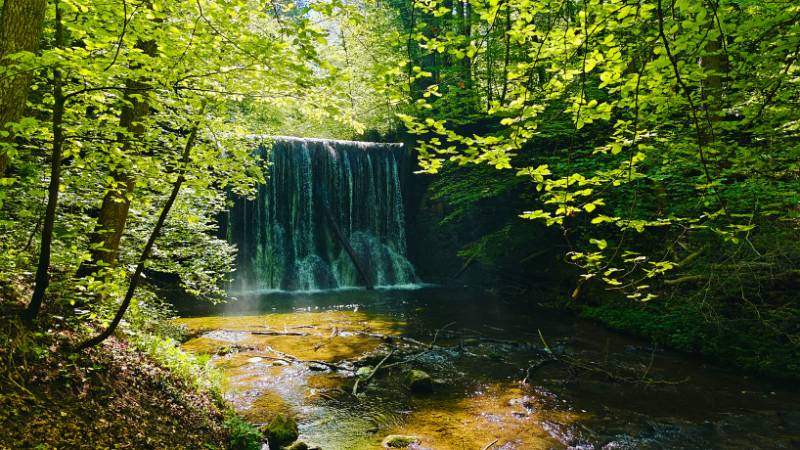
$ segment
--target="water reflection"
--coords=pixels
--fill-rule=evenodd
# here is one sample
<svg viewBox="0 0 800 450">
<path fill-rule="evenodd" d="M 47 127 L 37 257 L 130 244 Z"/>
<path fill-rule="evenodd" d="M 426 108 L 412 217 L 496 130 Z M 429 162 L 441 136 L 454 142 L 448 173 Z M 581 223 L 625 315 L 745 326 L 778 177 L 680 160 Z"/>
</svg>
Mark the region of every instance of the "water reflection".
<svg viewBox="0 0 800 450">
<path fill-rule="evenodd" d="M 795 388 L 759 381 L 706 365 L 552 311 L 529 309 L 476 290 L 423 289 L 412 291 L 354 291 L 318 294 L 255 296 L 216 311 L 201 311 L 206 316 L 181 319 L 195 336 L 184 345 L 191 351 L 210 353 L 228 376 L 227 397 L 248 419 L 261 424 L 277 412 L 290 411 L 298 417 L 303 441 L 327 449 L 376 449 L 387 434 L 410 434 L 421 438 L 421 448 L 446 449 L 493 449 L 602 448 L 609 449 L 796 448 L 800 440 L 800 395 Z M 427 345 L 436 335 L 436 346 L 415 356 L 411 363 L 380 372 L 359 396 L 352 395 L 353 373 L 361 364 L 373 365 L 390 349 L 409 350 L 398 335 Z M 423 369 L 434 377 L 434 394 L 424 396 L 412 396 L 404 383 L 403 368 Z M 686 383 L 668 384 L 619 382 L 612 377 L 615 373 L 640 374 L 648 380 L 669 381 L 688 379 Z M 553 351 L 564 358 L 525 370 L 544 356 L 539 331 Z M 565 360 L 585 362 L 587 368 L 565 364 Z M 310 361 L 334 364 L 339 371 Z"/>
</svg>

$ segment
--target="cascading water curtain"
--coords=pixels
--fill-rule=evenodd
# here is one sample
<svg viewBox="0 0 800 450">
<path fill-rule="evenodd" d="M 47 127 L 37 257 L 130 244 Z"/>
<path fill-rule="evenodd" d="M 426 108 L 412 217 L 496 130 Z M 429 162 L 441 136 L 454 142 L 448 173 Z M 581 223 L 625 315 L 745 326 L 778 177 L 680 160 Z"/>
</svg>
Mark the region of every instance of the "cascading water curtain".
<svg viewBox="0 0 800 450">
<path fill-rule="evenodd" d="M 255 200 L 236 199 L 229 215 L 229 237 L 238 247 L 237 266 L 232 291 L 319 290 L 363 285 L 356 266 L 337 237 L 335 226 L 352 249 L 374 285 L 379 286 L 408 285 L 416 282 L 415 270 L 406 257 L 405 217 L 400 169 L 406 152 L 401 144 L 383 144 L 313 139 L 279 138 L 273 142 L 271 151 L 265 152 L 270 163 L 267 184 L 260 186 Z"/>
</svg>

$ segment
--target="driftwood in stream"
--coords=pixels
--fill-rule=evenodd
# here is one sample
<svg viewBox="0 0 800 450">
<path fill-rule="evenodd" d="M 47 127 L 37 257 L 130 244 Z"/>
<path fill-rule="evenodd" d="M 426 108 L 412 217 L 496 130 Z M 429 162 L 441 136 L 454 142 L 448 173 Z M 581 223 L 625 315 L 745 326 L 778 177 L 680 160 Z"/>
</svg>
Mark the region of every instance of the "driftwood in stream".
<svg viewBox="0 0 800 450">
<path fill-rule="evenodd" d="M 652 385 L 650 384 L 671 385 L 681 384 L 689 381 L 689 377 L 679 380 L 667 380 L 655 379 L 648 376 L 654 360 L 654 353 L 651 357 L 650 362 L 642 374 L 627 373 L 621 370 L 612 371 L 595 362 L 582 360 L 565 354 L 557 354 L 552 351 L 539 330 L 539 336 L 547 356 L 527 368 L 525 378 L 520 382 L 527 385 L 533 371 L 549 362 L 560 362 L 572 369 L 577 369 L 605 376 L 610 380 L 621 383 L 639 384 Z"/>
<path fill-rule="evenodd" d="M 376 369 L 382 365 L 385 370 L 397 366 L 415 361 L 435 349 L 439 349 L 444 347 L 437 346 L 436 342 L 441 332 L 447 328 L 455 324 L 455 322 L 450 322 L 437 330 L 430 344 L 426 344 L 415 339 L 402 337 L 403 336 L 395 336 L 398 338 L 409 341 L 415 345 L 424 347 L 423 350 L 404 359 L 390 364 L 383 365 L 386 360 L 397 350 L 395 349 L 376 366 Z"/>
<path fill-rule="evenodd" d="M 305 337 L 307 336 L 322 337 L 322 334 L 292 331 L 262 330 L 243 330 L 223 329 L 219 329 L 215 331 L 223 333 L 247 333 L 260 336 L 296 336 Z M 189 338 L 195 338 L 203 335 L 207 330 L 191 333 L 187 337 Z"/>
<path fill-rule="evenodd" d="M 484 446 L 482 450 L 488 450 L 496 444 L 499 440 L 500 439 L 496 439 L 494 440 L 488 444 Z"/>
<path fill-rule="evenodd" d="M 427 344 L 423 342 L 416 339 L 404 336 L 398 335 L 391 335 L 379 333 L 365 332 L 344 332 L 355 336 L 366 337 L 371 337 L 379 339 L 385 342 L 392 342 L 397 341 L 418 346 L 426 347 L 434 344 Z"/>
<path fill-rule="evenodd" d="M 423 342 L 416 339 L 404 336 L 378 333 L 355 331 L 344 331 L 338 332 L 334 331 L 329 337 L 340 336 L 349 337 L 347 336 L 370 337 L 379 339 L 385 342 L 391 342 L 398 341 L 417 346 L 426 347 L 434 345 Z M 262 330 L 245 330 L 243 331 L 254 335 L 265 336 L 298 336 L 305 337 L 309 336 L 316 337 L 324 337 L 324 335 L 317 333 L 309 333 L 294 331 Z M 224 331 L 235 332 L 232 330 L 220 330 Z"/>
<path fill-rule="evenodd" d="M 433 343 L 429 344 L 410 337 L 398 335 L 358 331 L 335 331 L 329 337 L 341 336 L 346 337 L 350 336 L 369 337 L 379 339 L 385 342 L 392 342 L 397 341 L 421 347 L 435 346 L 435 336 Z M 275 336 L 306 336 L 323 337 L 323 335 L 318 333 L 309 333 L 294 331 L 260 330 L 243 330 L 246 332 L 254 335 Z M 224 331 L 229 331 L 233 332 L 233 330 L 221 330 Z"/>
<path fill-rule="evenodd" d="M 278 336 L 319 336 L 311 333 L 298 332 L 286 331 L 282 331 L 265 330 L 263 331 L 250 331 L 248 332 L 255 335 Z"/>
<path fill-rule="evenodd" d="M 364 379 L 362 384 L 365 385 L 370 381 L 381 368 L 386 361 L 394 354 L 395 350 L 394 349 L 388 353 L 375 367 L 368 376 Z M 358 391 L 360 379 L 356 379 L 352 391 L 352 395 L 357 395 Z"/>
<path fill-rule="evenodd" d="M 320 360 L 308 360 L 299 358 L 293 355 L 278 351 L 271 347 L 267 347 L 266 351 L 279 355 L 279 358 L 268 356 L 264 358 L 271 359 L 281 360 L 289 362 L 309 364 L 315 364 L 324 366 L 334 370 L 344 371 L 348 371 L 352 372 L 352 368 Z"/>
<path fill-rule="evenodd" d="M 374 289 L 373 283 L 354 250 L 342 232 L 330 210 L 327 205 L 323 203 L 322 208 L 336 237 L 351 259 L 357 270 L 367 290 L 371 290 Z"/>
<path fill-rule="evenodd" d="M 307 359 L 303 359 L 293 355 L 276 350 L 271 347 L 263 348 L 255 346 L 244 346 L 235 344 L 233 345 L 224 347 L 217 351 L 216 355 L 223 355 L 235 352 L 245 352 L 255 354 L 260 358 L 276 361 L 281 361 L 290 364 L 298 364 L 317 365 L 326 367 L 332 370 L 351 372 L 353 371 L 352 367 L 337 364 L 321 360 Z M 269 355 L 264 353 L 273 353 L 278 356 Z"/>
</svg>

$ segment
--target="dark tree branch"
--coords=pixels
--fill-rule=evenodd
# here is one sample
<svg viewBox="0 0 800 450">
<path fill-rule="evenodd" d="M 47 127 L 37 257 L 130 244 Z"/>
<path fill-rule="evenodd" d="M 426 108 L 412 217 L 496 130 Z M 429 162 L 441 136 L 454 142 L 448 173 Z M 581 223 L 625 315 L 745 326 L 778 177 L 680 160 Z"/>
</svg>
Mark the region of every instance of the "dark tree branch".
<svg viewBox="0 0 800 450">
<path fill-rule="evenodd" d="M 48 198 L 43 225 L 38 263 L 35 278 L 35 285 L 31 300 L 22 317 L 24 322 L 31 325 L 39 314 L 49 282 L 49 270 L 51 255 L 51 248 L 60 183 L 62 152 L 64 139 L 62 126 L 66 99 L 63 93 L 63 83 L 61 71 L 58 67 L 53 67 L 53 91 L 54 101 L 52 123 L 53 136 L 50 179 L 48 190 Z M 57 0 L 55 6 L 56 15 L 55 22 L 55 41 L 57 47 L 62 47 L 64 43 L 64 34 L 61 11 Z"/>
<path fill-rule="evenodd" d="M 158 219 L 139 258 L 137 266 L 129 284 L 126 294 L 115 316 L 107 328 L 101 333 L 79 345 L 77 350 L 82 350 L 99 344 L 113 333 L 121 321 L 130 304 L 151 251 L 183 184 L 190 159 L 191 150 L 195 145 L 199 123 L 195 123 L 187 140 L 181 159 L 181 168 L 170 195 L 160 214 Z"/>
<path fill-rule="evenodd" d="M 717 199 L 720 206 L 727 217 L 730 217 L 726 205 L 717 188 L 712 188 L 713 181 L 709 171 L 707 158 L 706 158 L 703 140 L 702 131 L 697 114 L 697 109 L 688 86 L 684 82 L 679 69 L 677 59 L 673 54 L 667 38 L 664 31 L 664 21 L 662 7 L 662 0 L 658 0 L 657 6 L 658 30 L 665 49 L 666 54 L 673 68 L 673 71 L 678 85 L 683 92 L 690 106 L 690 114 L 694 125 L 699 156 L 706 180 L 707 184 L 707 189 L 711 189 Z"/>
</svg>

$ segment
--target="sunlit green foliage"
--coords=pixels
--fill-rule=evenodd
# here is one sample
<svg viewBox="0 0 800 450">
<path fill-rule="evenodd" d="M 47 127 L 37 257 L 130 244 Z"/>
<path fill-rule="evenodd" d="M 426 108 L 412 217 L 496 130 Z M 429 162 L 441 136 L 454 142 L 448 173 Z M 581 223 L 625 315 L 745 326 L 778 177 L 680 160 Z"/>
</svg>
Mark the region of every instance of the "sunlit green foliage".
<svg viewBox="0 0 800 450">
<path fill-rule="evenodd" d="M 438 172 L 447 160 L 459 164 L 487 164 L 530 179 L 540 201 L 521 217 L 563 228 L 571 246 L 570 259 L 584 270 L 584 280 L 597 279 L 635 299 L 652 300 L 659 285 L 679 268 L 682 260 L 710 241 L 720 246 L 717 263 L 743 267 L 751 260 L 781 269 L 787 253 L 770 245 L 757 247 L 755 235 L 781 228 L 788 231 L 797 225 L 799 144 L 797 130 L 799 6 L 792 2 L 763 3 L 732 1 L 697 2 L 547 1 L 469 1 L 472 34 L 438 30 L 417 23 L 416 41 L 429 55 L 451 61 L 445 67 L 470 59 L 473 69 L 465 75 L 479 78 L 493 68 L 500 76 L 485 78 L 475 89 L 481 114 L 494 124 L 487 131 L 463 126 L 459 120 L 446 113 L 448 98 L 439 94 L 458 85 L 428 66 L 422 70 L 425 87 L 413 113 L 401 116 L 410 132 L 422 136 L 418 143 L 423 171 Z M 432 21 L 461 16 L 451 1 L 416 1 L 416 11 Z M 498 46 L 509 56 L 498 62 Z"/>
<path fill-rule="evenodd" d="M 10 169 L 1 181 L 0 277 L 4 283 L 27 278 L 33 272 L 46 197 L 47 168 L 53 134 L 53 71 L 61 71 L 65 98 L 63 166 L 53 245 L 51 299 L 95 321 L 109 316 L 125 290 L 127 276 L 150 233 L 181 166 L 180 159 L 190 128 L 199 123 L 199 138 L 192 150 L 183 188 L 151 255 L 145 274 L 174 273 L 187 293 L 216 302 L 224 298 L 225 282 L 232 270 L 234 248 L 216 235 L 218 215 L 227 208 L 228 195 L 248 195 L 267 175 L 252 151 L 266 135 L 292 133 L 348 138 L 364 132 L 365 127 L 387 130 L 388 94 L 366 91 L 371 86 L 381 86 L 385 66 L 394 64 L 394 44 L 375 41 L 379 29 L 387 32 L 389 15 L 341 2 L 318 2 L 305 6 L 279 2 L 267 7 L 251 0 L 178 2 L 169 0 L 113 3 L 83 0 L 57 2 L 63 17 L 64 45 L 55 44 L 55 1 L 49 4 L 41 53 L 19 55 L 19 64 L 6 70 L 35 69 L 29 113 L 15 126 L 17 145 L 7 151 Z M 73 277 L 79 265 L 92 256 L 88 238 L 97 227 L 95 218 L 103 196 L 110 191 L 126 191 L 118 173 L 134 178 L 136 187 L 128 195 L 131 205 L 120 250 L 119 265 L 87 277 Z M 124 104 L 134 98 L 147 103 L 147 113 L 136 118 L 140 135 L 119 124 Z M 348 44 L 360 47 L 355 58 L 343 48 Z M 380 68 L 368 60 L 367 54 L 381 62 Z"/>
</svg>

